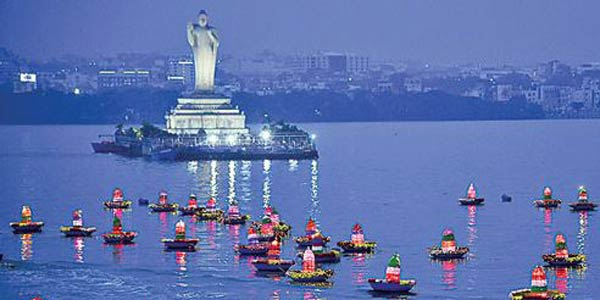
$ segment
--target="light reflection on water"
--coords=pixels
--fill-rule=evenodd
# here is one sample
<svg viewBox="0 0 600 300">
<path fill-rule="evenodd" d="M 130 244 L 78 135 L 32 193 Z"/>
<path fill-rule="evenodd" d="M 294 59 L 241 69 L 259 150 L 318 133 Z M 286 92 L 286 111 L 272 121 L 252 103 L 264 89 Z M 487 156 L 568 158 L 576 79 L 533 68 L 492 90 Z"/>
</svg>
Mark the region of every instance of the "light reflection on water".
<svg viewBox="0 0 600 300">
<path fill-rule="evenodd" d="M 311 163 L 311 201 L 310 216 L 317 221 L 320 214 L 319 191 L 319 179 L 318 160 L 312 160 Z"/>
<path fill-rule="evenodd" d="M 263 187 L 262 192 L 263 190 L 263 207 L 267 207 L 270 203 L 271 197 L 271 160 L 264 160 L 263 163 L 263 174 L 264 178 Z"/>
<path fill-rule="evenodd" d="M 84 252 L 85 244 L 84 237 L 74 237 L 73 239 L 72 237 L 74 249 L 74 258 L 76 262 L 80 263 L 84 263 Z"/>
<path fill-rule="evenodd" d="M 21 242 L 21 260 L 26 261 L 30 260 L 33 256 L 33 245 L 32 234 L 21 234 L 20 238 Z"/>
</svg>

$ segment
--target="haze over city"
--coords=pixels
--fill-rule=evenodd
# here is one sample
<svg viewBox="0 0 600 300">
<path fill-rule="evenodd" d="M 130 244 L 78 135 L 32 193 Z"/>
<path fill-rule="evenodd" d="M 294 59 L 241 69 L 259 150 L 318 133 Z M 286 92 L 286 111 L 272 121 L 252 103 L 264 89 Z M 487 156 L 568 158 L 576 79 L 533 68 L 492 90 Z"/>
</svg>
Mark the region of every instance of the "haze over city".
<svg viewBox="0 0 600 300">
<path fill-rule="evenodd" d="M 310 52 L 318 50 L 347 51 L 369 56 L 376 60 L 403 60 L 437 64 L 479 63 L 487 65 L 508 64 L 531 64 L 557 59 L 573 64 L 587 62 L 600 61 L 600 40 L 598 36 L 600 3 L 596 1 L 393 1 L 258 1 L 102 1 L 0 1 L 0 45 L 24 57 L 43 60 L 70 54 L 92 57 L 128 52 L 149 53 L 188 53 L 188 46 L 185 40 L 185 24 L 196 19 L 197 12 L 201 7 L 210 12 L 210 21 L 226 39 L 222 43 L 222 53 L 240 56 L 251 54 L 267 49 L 282 53 Z"/>
</svg>

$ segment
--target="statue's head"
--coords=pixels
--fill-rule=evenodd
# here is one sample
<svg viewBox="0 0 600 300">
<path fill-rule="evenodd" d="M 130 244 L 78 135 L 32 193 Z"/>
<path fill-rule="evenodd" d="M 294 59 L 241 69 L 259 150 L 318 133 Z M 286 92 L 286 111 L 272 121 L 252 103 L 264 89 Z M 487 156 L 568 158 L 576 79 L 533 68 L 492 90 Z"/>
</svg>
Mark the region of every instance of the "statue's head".
<svg viewBox="0 0 600 300">
<path fill-rule="evenodd" d="M 203 27 L 207 26 L 208 22 L 208 16 L 205 10 L 201 10 L 198 15 L 199 25 Z"/>
</svg>

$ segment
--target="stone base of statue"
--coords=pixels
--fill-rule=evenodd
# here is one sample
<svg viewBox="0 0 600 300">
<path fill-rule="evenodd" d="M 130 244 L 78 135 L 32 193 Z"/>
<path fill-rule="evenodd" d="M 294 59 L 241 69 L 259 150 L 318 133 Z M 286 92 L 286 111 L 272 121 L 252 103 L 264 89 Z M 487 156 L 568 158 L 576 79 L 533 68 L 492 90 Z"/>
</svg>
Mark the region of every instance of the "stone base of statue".
<svg viewBox="0 0 600 300">
<path fill-rule="evenodd" d="M 169 111 L 166 117 L 166 128 L 169 133 L 181 135 L 205 135 L 209 136 L 213 135 L 220 139 L 230 136 L 237 136 L 249 134 L 249 130 L 246 126 L 245 122 L 246 116 L 236 107 L 231 104 L 231 99 L 223 95 L 212 93 L 196 91 L 190 94 L 181 96 L 177 101 L 177 106 Z"/>
</svg>

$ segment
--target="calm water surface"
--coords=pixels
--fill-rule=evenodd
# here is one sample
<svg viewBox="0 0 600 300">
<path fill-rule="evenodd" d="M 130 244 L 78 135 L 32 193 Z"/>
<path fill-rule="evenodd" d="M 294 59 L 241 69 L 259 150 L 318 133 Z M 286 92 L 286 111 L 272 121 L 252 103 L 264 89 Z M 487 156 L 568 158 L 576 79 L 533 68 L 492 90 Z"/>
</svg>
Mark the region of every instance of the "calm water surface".
<svg viewBox="0 0 600 300">
<path fill-rule="evenodd" d="M 585 269 L 548 271 L 549 285 L 567 292 L 569 299 L 598 299 L 600 292 L 600 238 L 598 213 L 582 214 L 569 212 L 565 207 L 551 213 L 531 207 L 531 200 L 540 196 L 544 185 L 551 185 L 557 197 L 567 201 L 575 200 L 578 185 L 587 185 L 592 199 L 600 199 L 600 121 L 572 121 L 374 123 L 308 124 L 303 126 L 316 132 L 321 158 L 317 161 L 159 162 L 93 154 L 89 142 L 99 134 L 113 131 L 111 126 L 44 126 L 0 127 L 0 252 L 16 268 L 0 267 L 0 299 L 29 299 L 36 294 L 48 299 L 356 299 L 372 298 L 367 281 L 368 277 L 381 277 L 391 253 L 400 252 L 402 260 L 402 277 L 418 279 L 414 299 L 505 299 L 511 289 L 529 286 L 532 266 L 541 262 L 541 255 L 553 250 L 553 235 L 559 231 L 566 234 L 570 251 L 587 253 L 589 263 Z M 332 288 L 314 288 L 290 285 L 287 279 L 258 277 L 254 274 L 248 258 L 235 256 L 234 244 L 245 243 L 246 228 L 186 220 L 189 234 L 202 239 L 196 253 L 164 252 L 160 238 L 174 236 L 174 224 L 181 217 L 168 214 L 150 214 L 147 208 L 134 205 L 132 210 L 124 212 L 124 228 L 140 231 L 135 245 L 120 247 L 106 246 L 99 237 L 80 239 L 63 238 L 57 228 L 70 222 L 72 209 L 83 208 L 85 224 L 96 226 L 100 234 L 111 229 L 111 213 L 102 209 L 101 201 L 107 199 L 115 186 L 122 187 L 127 198 L 135 200 L 142 196 L 155 202 L 160 189 L 168 190 L 172 201 L 184 203 L 191 191 L 204 200 L 211 195 L 216 196 L 222 209 L 230 198 L 240 201 L 241 209 L 256 218 L 261 214 L 263 203 L 269 202 L 279 210 L 282 218 L 293 226 L 294 235 L 300 234 L 309 215 L 317 219 L 323 232 L 336 241 L 349 238 L 353 222 L 362 222 L 367 239 L 378 241 L 378 250 L 373 256 L 343 257 L 341 263 L 328 266 L 336 270 Z M 427 259 L 426 248 L 438 243 L 445 226 L 454 228 L 458 243 L 472 248 L 468 259 L 458 263 L 436 263 Z M 7 223 L 20 219 L 20 205 L 31 204 L 35 218 L 46 223 L 43 233 L 27 237 L 12 234 Z M 463 195 L 469 181 L 475 181 L 487 205 L 473 209 L 457 206 L 457 198 Z M 290 240 L 284 247 L 283 256 L 290 258 L 295 254 Z M 503 192 L 513 196 L 513 203 L 501 203 L 500 196 Z"/>
</svg>

